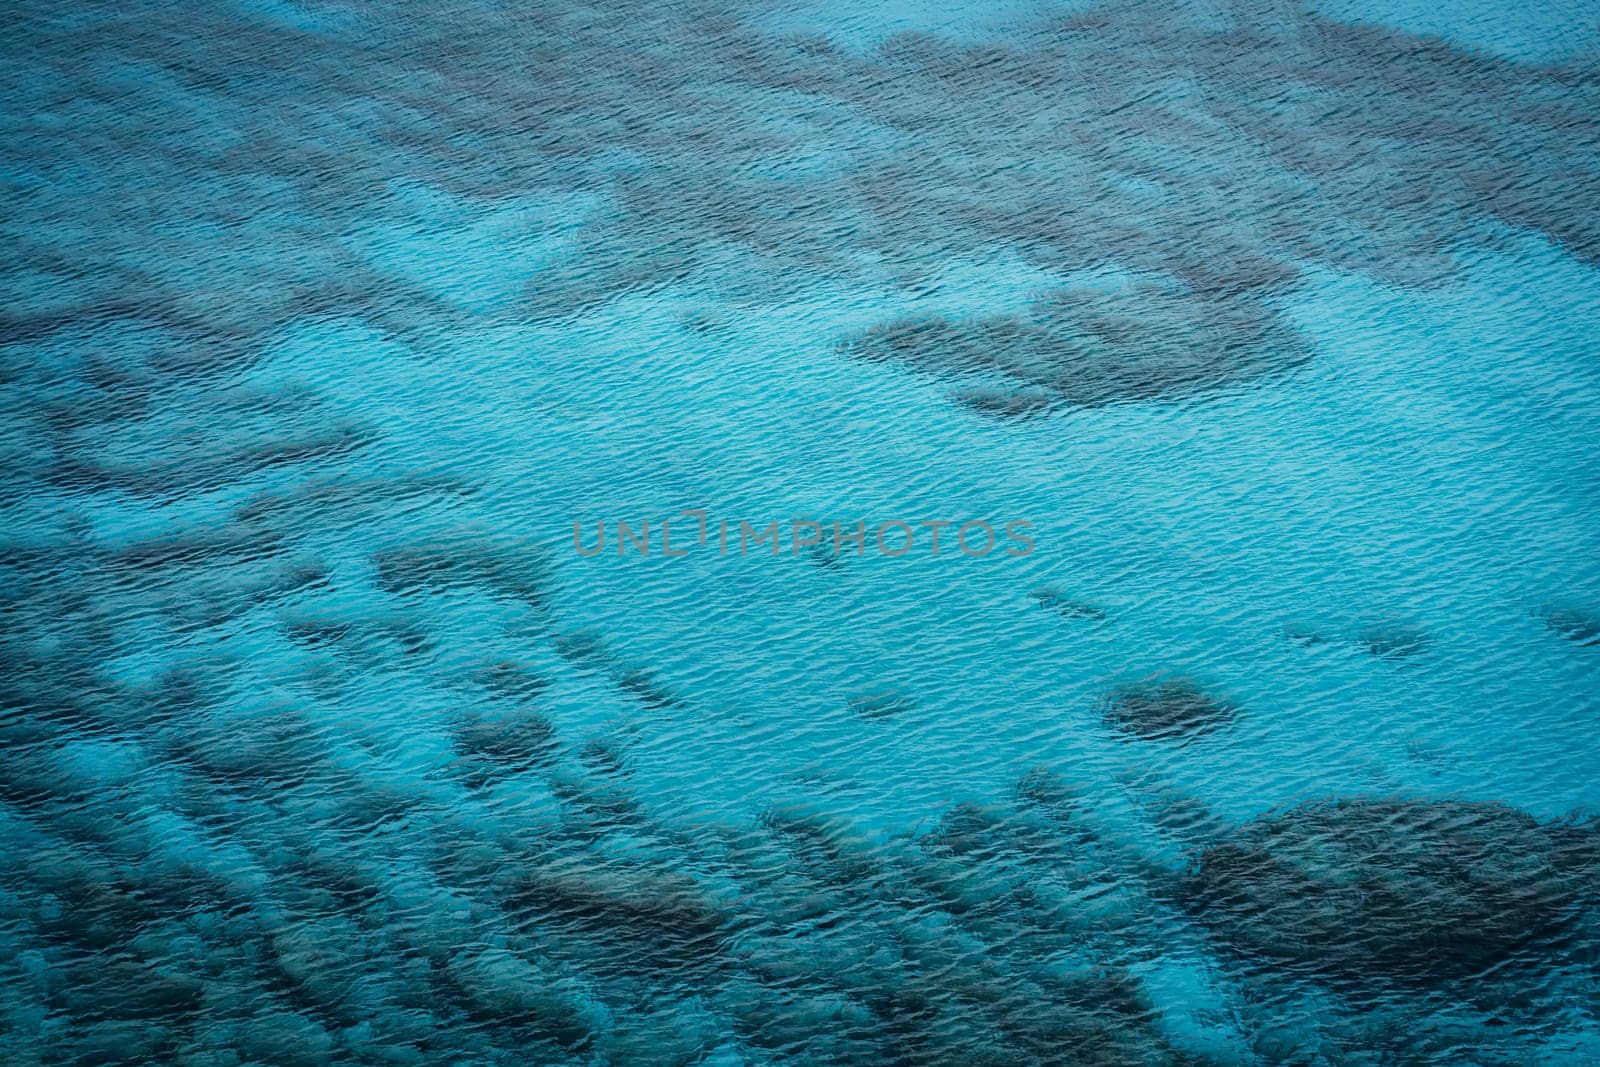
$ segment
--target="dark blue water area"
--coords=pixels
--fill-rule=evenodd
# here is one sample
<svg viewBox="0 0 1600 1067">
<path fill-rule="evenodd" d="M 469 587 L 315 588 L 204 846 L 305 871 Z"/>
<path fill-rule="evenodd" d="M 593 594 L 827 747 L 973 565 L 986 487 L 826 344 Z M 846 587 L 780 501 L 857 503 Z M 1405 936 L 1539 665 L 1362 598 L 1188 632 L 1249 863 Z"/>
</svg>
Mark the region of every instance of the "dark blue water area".
<svg viewBox="0 0 1600 1067">
<path fill-rule="evenodd" d="M 1594 1064 L 1600 1051 L 1600 8 L 1594 3 L 809 3 L 78 3 L 5 7 L 0 338 L 0 1062 L 8 1064 Z"/>
</svg>

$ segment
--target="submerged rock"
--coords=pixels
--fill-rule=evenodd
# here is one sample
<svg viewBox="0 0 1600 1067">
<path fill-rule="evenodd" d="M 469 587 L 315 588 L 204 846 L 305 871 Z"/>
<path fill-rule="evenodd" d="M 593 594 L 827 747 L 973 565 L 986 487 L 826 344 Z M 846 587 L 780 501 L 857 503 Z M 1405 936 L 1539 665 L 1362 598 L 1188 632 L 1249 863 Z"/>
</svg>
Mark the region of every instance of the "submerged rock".
<svg viewBox="0 0 1600 1067">
<path fill-rule="evenodd" d="M 1400 626 L 1390 627 L 1373 626 L 1362 630 L 1356 637 L 1356 643 L 1369 654 L 1382 659 L 1394 659 L 1411 657 L 1425 650 L 1430 640 L 1426 632 L 1416 628 Z"/>
<path fill-rule="evenodd" d="M 326 762 L 327 748 L 324 730 L 315 725 L 302 708 L 275 706 L 228 718 L 205 718 L 191 725 L 175 742 L 173 754 L 197 773 L 215 783 L 247 788 L 264 784 L 287 785 L 302 783 L 313 777 Z"/>
<path fill-rule="evenodd" d="M 531 544 L 503 544 L 488 535 L 465 533 L 378 552 L 374 557 L 378 587 L 395 594 L 406 594 L 422 590 L 437 591 L 475 588 L 537 606 L 541 605 L 549 578 L 546 561 L 539 547 Z"/>
<path fill-rule="evenodd" d="M 871 720 L 889 719 L 910 711 L 914 705 L 910 697 L 898 691 L 888 690 L 856 696 L 847 703 L 850 711 L 863 718 Z"/>
<path fill-rule="evenodd" d="M 1474 976 L 1523 955 L 1542 953 L 1596 894 L 1600 844 L 1593 825 L 1543 824 L 1522 811 L 1496 803 L 1394 799 L 1355 799 L 1307 805 L 1261 817 L 1203 851 L 1186 881 L 1186 902 L 1218 938 L 1240 954 L 1354 982 L 1383 978 L 1421 984 Z"/>
<path fill-rule="evenodd" d="M 1572 606 L 1548 605 L 1541 609 L 1540 614 L 1548 630 L 1582 647 L 1600 646 L 1600 616 Z"/>
<path fill-rule="evenodd" d="M 650 709 L 659 710 L 681 706 L 685 701 L 647 669 L 626 663 L 615 654 L 602 634 L 593 628 L 583 628 L 556 635 L 553 641 L 556 651 L 569 662 L 582 669 L 604 671 L 622 691 Z"/>
<path fill-rule="evenodd" d="M 719 949 L 719 936 L 728 920 L 719 906 L 694 879 L 686 875 L 631 864 L 575 861 L 527 877 L 511 896 L 514 906 L 542 919 L 578 925 L 597 935 L 624 937 L 670 954 L 715 954 Z"/>
<path fill-rule="evenodd" d="M 953 319 L 938 317 L 900 319 L 874 328 L 846 343 L 845 350 L 863 360 L 896 362 L 940 377 L 981 378 L 956 393 L 965 404 L 986 413 L 1013 416 L 1043 412 L 1052 403 L 1091 408 L 1120 402 L 1183 398 L 1292 367 L 1309 358 L 1303 342 L 1263 300 L 1231 294 L 1226 297 L 1180 284 L 1146 281 L 1119 292 L 1060 291 L 1044 295 L 1026 315 Z"/>
<path fill-rule="evenodd" d="M 649 708 L 661 710 L 682 705 L 682 699 L 667 688 L 650 672 L 643 668 L 633 667 L 620 667 L 613 671 L 613 679 L 619 688 Z"/>
<path fill-rule="evenodd" d="M 547 718 L 521 708 L 510 711 L 491 709 L 473 715 L 458 727 L 455 738 L 458 748 L 466 754 L 488 760 L 510 769 L 526 769 L 546 763 L 553 755 L 557 746 L 555 730 Z"/>
<path fill-rule="evenodd" d="M 1231 721 L 1235 714 L 1234 706 L 1209 695 L 1188 680 L 1175 679 L 1139 684 L 1122 689 L 1108 700 L 1105 714 L 1107 722 L 1120 731 L 1143 740 L 1162 740 L 1194 737 Z"/>
<path fill-rule="evenodd" d="M 479 950 L 469 948 L 451 959 L 443 971 L 471 1012 L 488 1023 L 530 1028 L 564 1046 L 577 1046 L 591 1037 L 591 1026 L 583 1007 L 572 993 L 521 956 L 499 947 Z"/>
<path fill-rule="evenodd" d="M 846 818 L 835 814 L 790 804 L 769 806 L 760 816 L 760 825 L 780 840 L 800 867 L 815 874 L 828 883 L 844 885 L 867 883 L 879 873 L 880 860 L 867 836 Z"/>
<path fill-rule="evenodd" d="M 996 843 L 1004 840 L 1014 817 L 1010 811 L 1001 808 L 983 806 L 967 800 L 955 804 L 944 813 L 934 831 L 924 837 L 922 842 L 924 849 L 957 856 L 986 855 L 997 847 Z"/>
<path fill-rule="evenodd" d="M 577 630 L 556 635 L 553 642 L 557 652 L 568 661 L 580 666 L 591 666 L 604 661 L 608 652 L 603 636 L 594 628 L 582 628 Z"/>
<path fill-rule="evenodd" d="M 1319 627 L 1309 624 L 1292 622 L 1284 624 L 1281 631 L 1282 635 L 1288 640 L 1304 648 L 1310 648 L 1327 644 L 1330 640 L 1327 634 Z"/>
<path fill-rule="evenodd" d="M 1021 419 L 1049 413 L 1054 402 L 1049 393 L 1035 389 L 993 388 L 977 386 L 959 389 L 952 394 L 954 400 L 959 404 L 980 414 L 1011 419 Z"/>
<path fill-rule="evenodd" d="M 547 680 L 531 668 L 512 661 L 497 661 L 486 665 L 474 675 L 473 680 L 495 695 L 522 701 L 530 701 L 539 697 L 548 687 Z"/>
<path fill-rule="evenodd" d="M 1084 824 L 1083 813 L 1088 804 L 1083 790 L 1074 786 L 1048 767 L 1038 766 L 1027 771 L 1020 777 L 1013 790 L 1015 799 L 1022 810 L 1038 812 L 1061 832 L 1071 829 L 1070 839 L 1075 845 L 1093 838 L 1093 832 Z"/>
<path fill-rule="evenodd" d="M 1053 585 L 1034 590 L 1029 596 L 1042 607 L 1068 620 L 1104 621 L 1108 616 L 1107 610 L 1089 602 L 1075 597 Z"/>
<path fill-rule="evenodd" d="M 615 736 L 602 736 L 589 739 L 583 746 L 579 755 L 580 760 L 590 769 L 601 774 L 614 775 L 625 774 L 629 768 L 625 740 Z"/>
</svg>

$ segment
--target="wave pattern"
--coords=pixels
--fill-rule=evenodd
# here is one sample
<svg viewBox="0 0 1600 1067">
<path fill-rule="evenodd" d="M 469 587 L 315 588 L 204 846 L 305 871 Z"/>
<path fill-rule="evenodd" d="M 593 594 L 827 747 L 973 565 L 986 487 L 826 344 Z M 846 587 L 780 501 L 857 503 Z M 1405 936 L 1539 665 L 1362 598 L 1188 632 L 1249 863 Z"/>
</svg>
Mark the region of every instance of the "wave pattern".
<svg viewBox="0 0 1600 1067">
<path fill-rule="evenodd" d="M 0 1058 L 9 1063 L 1591 1063 L 1600 1048 L 1596 704 L 1600 498 L 1590 444 L 1600 430 L 1600 70 L 1592 56 L 1523 62 L 1390 27 L 1247 3 L 805 14 L 736 3 L 364 3 L 23 3 L 1 45 L 7 258 L 0 340 L 5 495 L 0 561 Z M 724 516 L 1024 517 L 1041 547 L 1025 559 L 576 555 L 572 521 L 666 520 L 688 506 Z"/>
</svg>

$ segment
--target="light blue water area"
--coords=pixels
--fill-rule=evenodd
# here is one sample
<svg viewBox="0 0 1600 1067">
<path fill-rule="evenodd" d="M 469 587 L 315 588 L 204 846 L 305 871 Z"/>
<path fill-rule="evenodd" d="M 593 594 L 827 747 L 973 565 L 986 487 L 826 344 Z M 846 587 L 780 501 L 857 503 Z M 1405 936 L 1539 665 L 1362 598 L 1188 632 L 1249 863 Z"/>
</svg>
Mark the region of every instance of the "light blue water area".
<svg viewBox="0 0 1600 1067">
<path fill-rule="evenodd" d="M 502 5 L 310 4 L 20 6 L 5 45 L 0 551 L 0 1058 L 9 1063 L 1591 1063 L 1600 875 L 1600 464 L 1600 185 L 1593 19 L 1571 6 L 1181 5 Z M 778 524 L 780 552 L 739 549 L 740 523 Z M 996 530 L 995 551 L 963 554 L 956 529 L 978 519 Z M 917 526 L 905 556 L 879 550 L 878 527 Z M 621 550 L 619 523 L 650 530 L 650 551 Z M 822 544 L 795 548 L 799 520 L 821 525 Z M 831 546 L 862 521 L 862 552 Z"/>
</svg>

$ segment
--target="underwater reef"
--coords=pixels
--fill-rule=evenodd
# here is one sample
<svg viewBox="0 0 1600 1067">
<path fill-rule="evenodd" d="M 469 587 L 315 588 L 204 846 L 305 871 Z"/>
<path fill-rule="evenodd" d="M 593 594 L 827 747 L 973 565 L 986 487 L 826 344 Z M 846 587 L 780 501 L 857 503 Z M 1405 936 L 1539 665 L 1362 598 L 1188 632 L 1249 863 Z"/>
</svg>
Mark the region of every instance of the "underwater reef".
<svg viewBox="0 0 1600 1067">
<path fill-rule="evenodd" d="M 1159 422 L 1248 393 L 1297 395 L 1328 361 L 1295 301 L 1328 275 L 1421 300 L 1532 234 L 1584 270 L 1600 265 L 1600 79 L 1593 58 L 1523 62 L 1380 24 L 1249 2 L 1201 15 L 1141 1 L 1019 14 L 996 33 L 963 35 L 893 21 L 863 46 L 842 23 L 800 29 L 744 3 L 103 3 L 19 2 L 0 46 L 5 267 L 0 290 L 0 1062 L 8 1064 L 1087 1064 L 1579 1062 L 1596 1047 L 1597 851 L 1593 823 L 1491 798 L 1522 783 L 1515 771 L 1443 781 L 1469 799 L 1371 799 L 1392 772 L 1381 747 L 1352 774 L 1317 734 L 1251 761 L 1239 753 L 1321 685 L 1363 718 L 1381 686 L 1417 685 L 1419 730 L 1461 693 L 1450 624 L 1362 628 L 1346 674 L 1283 665 L 1245 608 L 1146 589 L 1150 552 L 1087 583 L 1060 571 L 881 571 L 872 560 L 811 557 L 789 571 L 585 571 L 551 547 L 575 510 L 720 501 L 800 510 L 869 480 L 978 508 L 1004 500 L 1002 472 L 1042 485 L 1082 465 L 1028 449 L 1116 432 L 1118 417 Z M 1551 584 L 1533 636 L 1564 657 L 1532 699 L 1583 717 L 1598 623 L 1580 589 Z M 1271 540 L 1202 546 L 1137 523 L 1132 502 L 1085 526 L 1074 560 L 1088 569 L 1119 539 L 1169 548 L 1201 583 L 1221 556 L 1282 571 Z M 1189 611 L 1219 618 L 1195 642 L 1242 668 L 1116 687 L 1133 665 L 1170 662 L 1159 624 Z M 1170 515 L 1199 515 L 1226 473 L 1165 498 Z M 951 425 L 978 436 L 982 462 L 958 477 Z M 855 467 L 807 448 L 814 427 L 847 441 Z M 1338 455 L 1322 466 L 1365 486 L 1388 472 Z M 1529 520 L 1554 541 L 1570 498 Z M 1184 476 L 1179 448 L 1150 458 L 1157 475 Z M 1272 678 L 1234 699 L 1236 673 Z M 786 423 L 749 399 L 786 401 Z"/>
<path fill-rule="evenodd" d="M 1541 959 L 1594 903 L 1600 837 L 1592 823 L 1543 824 L 1521 811 L 1495 804 L 1441 801 L 1355 799 L 1309 805 L 1261 818 L 1202 851 L 1190 885 L 1190 903 L 1226 943 L 1243 954 L 1279 959 L 1356 983 L 1380 979 L 1422 984 L 1478 976 L 1522 958 Z"/>
<path fill-rule="evenodd" d="M 1300 341 L 1267 311 L 1245 299 L 1216 300 L 1190 290 L 1141 285 L 1126 292 L 1075 294 L 1068 292 L 1047 294 L 1025 317 L 951 322 L 945 319 L 903 320 L 874 327 L 846 347 L 860 359 L 896 361 L 933 375 L 994 381 L 986 389 L 976 384 L 958 395 L 971 407 L 1004 415 L 1032 414 L 1039 393 L 1065 405 L 1096 406 L 1123 401 L 1182 398 L 1291 367 L 1309 357 Z"/>
<path fill-rule="evenodd" d="M 1548 605 L 1541 609 L 1540 614 L 1548 630 L 1582 647 L 1592 647 L 1600 644 L 1600 617 L 1577 607 L 1566 605 Z"/>
<path fill-rule="evenodd" d="M 1157 740 L 1193 737 L 1227 724 L 1237 713 L 1230 703 L 1209 695 L 1193 683 L 1182 679 L 1166 679 L 1137 684 L 1123 688 L 1107 699 L 1105 716 L 1107 723 L 1117 730 L 1142 740 Z"/>
</svg>

